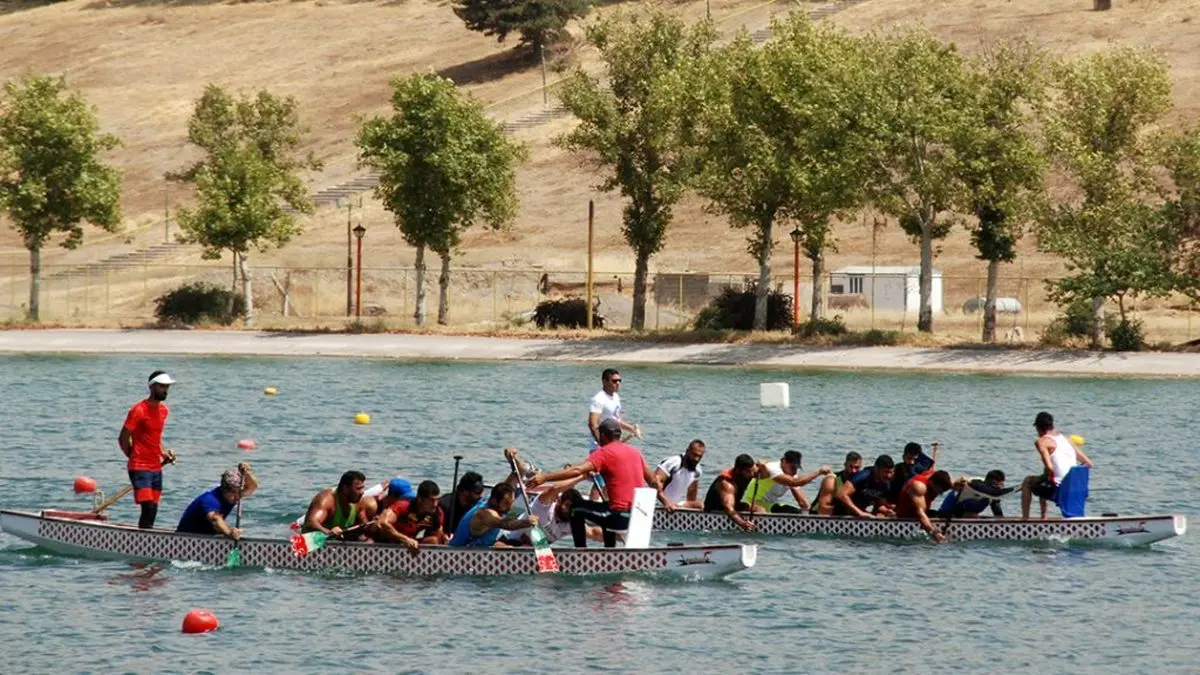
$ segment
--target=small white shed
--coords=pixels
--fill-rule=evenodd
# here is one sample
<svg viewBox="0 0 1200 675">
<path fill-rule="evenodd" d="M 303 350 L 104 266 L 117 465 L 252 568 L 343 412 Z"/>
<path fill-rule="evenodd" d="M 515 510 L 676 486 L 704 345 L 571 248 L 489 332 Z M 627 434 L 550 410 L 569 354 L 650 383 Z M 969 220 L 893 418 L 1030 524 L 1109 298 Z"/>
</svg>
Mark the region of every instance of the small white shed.
<svg viewBox="0 0 1200 675">
<path fill-rule="evenodd" d="M 873 304 L 876 309 L 917 313 L 920 305 L 919 280 L 920 268 L 901 266 L 847 266 L 831 272 L 830 295 L 861 295 L 869 305 Z M 943 294 L 942 273 L 935 268 L 932 272 L 931 308 L 933 312 L 939 314 L 943 312 Z"/>
</svg>

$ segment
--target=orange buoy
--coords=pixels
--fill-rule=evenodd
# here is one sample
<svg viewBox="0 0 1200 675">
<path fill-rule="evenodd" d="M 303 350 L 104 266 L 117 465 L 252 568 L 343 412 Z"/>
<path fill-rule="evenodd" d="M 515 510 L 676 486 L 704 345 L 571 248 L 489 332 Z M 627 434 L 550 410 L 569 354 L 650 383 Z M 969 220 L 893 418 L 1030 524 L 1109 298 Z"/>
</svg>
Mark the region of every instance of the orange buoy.
<svg viewBox="0 0 1200 675">
<path fill-rule="evenodd" d="M 247 450 L 247 451 L 256 449 L 256 445 L 255 441 L 248 439 L 245 439 L 238 441 L 237 446 L 240 449 Z"/>
<path fill-rule="evenodd" d="M 95 480 L 86 476 L 79 476 L 74 481 L 73 489 L 76 494 L 95 493 L 97 489 L 97 484 Z"/>
<path fill-rule="evenodd" d="M 212 632 L 219 628 L 219 622 L 216 616 L 207 610 L 196 609 L 188 612 L 184 617 L 181 628 L 183 633 L 192 634 Z"/>
</svg>

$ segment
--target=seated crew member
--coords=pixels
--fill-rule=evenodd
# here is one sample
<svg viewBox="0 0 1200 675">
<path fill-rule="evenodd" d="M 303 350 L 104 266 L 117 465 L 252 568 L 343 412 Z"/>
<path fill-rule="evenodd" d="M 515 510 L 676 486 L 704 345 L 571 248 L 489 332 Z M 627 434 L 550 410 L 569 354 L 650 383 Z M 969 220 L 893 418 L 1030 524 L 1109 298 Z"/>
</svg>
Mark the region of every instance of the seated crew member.
<svg viewBox="0 0 1200 675">
<path fill-rule="evenodd" d="M 439 503 L 446 516 L 446 531 L 451 534 L 457 531 L 458 526 L 466 513 L 483 499 L 483 495 L 485 488 L 483 477 L 477 472 L 469 471 L 461 477 L 453 493 L 448 493 L 442 496 Z"/>
<path fill-rule="evenodd" d="M 932 522 L 929 517 L 935 498 L 952 488 L 952 479 L 946 471 L 930 469 L 916 475 L 906 483 L 896 504 L 896 518 L 916 518 L 926 533 L 937 543 L 945 542 L 945 535 Z"/>
<path fill-rule="evenodd" d="M 352 470 L 343 474 L 336 488 L 327 488 L 318 493 L 311 501 L 300 532 L 320 532 L 335 538 L 357 539 L 361 537 L 361 528 L 348 535 L 344 534 L 346 530 L 365 525 L 368 521 L 364 518 L 360 518 L 359 503 L 363 496 L 366 477 L 361 472 Z"/>
<path fill-rule="evenodd" d="M 739 511 L 751 512 L 751 505 L 745 502 L 745 490 L 758 468 L 754 458 L 746 453 L 736 456 L 733 467 L 720 472 L 708 489 L 704 502 L 704 510 L 708 512 L 724 511 L 742 530 L 749 532 L 755 529 L 754 523 L 740 515 Z"/>
<path fill-rule="evenodd" d="M 786 451 L 780 460 L 761 464 L 759 474 L 750 481 L 743 494 L 744 500 L 771 513 L 786 513 L 797 514 L 809 509 L 810 505 L 800 488 L 818 478 L 831 473 L 829 466 L 822 466 L 820 470 L 804 475 L 800 475 L 802 456 L 797 450 Z M 798 506 L 783 503 L 784 497 L 790 493 L 795 500 Z"/>
<path fill-rule="evenodd" d="M 828 516 L 834 514 L 834 499 L 843 484 L 862 471 L 862 456 L 857 452 L 851 451 L 846 454 L 842 470 L 826 476 L 821 482 L 817 496 L 810 509 L 810 513 Z"/>
<path fill-rule="evenodd" d="M 258 482 L 252 471 L 249 463 L 240 463 L 236 469 L 230 469 L 224 472 L 218 485 L 195 498 L 185 510 L 180 520 L 176 531 L 182 533 L 213 535 L 221 534 L 235 540 L 240 539 L 242 535 L 240 528 L 232 527 L 225 520 L 240 500 L 249 497 L 257 490 Z"/>
<path fill-rule="evenodd" d="M 494 486 L 487 500 L 482 500 L 466 512 L 448 545 L 455 547 L 508 547 L 499 538 L 503 530 L 520 530 L 537 525 L 539 521 L 536 515 L 531 515 L 526 519 L 506 517 L 513 506 L 515 499 L 515 490 L 509 482 L 503 482 Z"/>
<path fill-rule="evenodd" d="M 676 507 L 702 509 L 704 504 L 698 500 L 699 481 L 702 475 L 701 462 L 707 448 L 702 440 L 694 439 L 688 446 L 683 454 L 669 457 L 660 462 L 655 471 L 655 475 L 663 486 L 664 494 Z"/>
<path fill-rule="evenodd" d="M 891 481 L 894 475 L 895 463 L 889 455 L 879 455 L 872 468 L 862 470 L 849 480 L 843 483 L 834 500 L 834 515 L 852 515 L 863 518 L 882 517 L 890 517 L 894 515 L 894 507 L 890 500 L 891 496 Z"/>
<path fill-rule="evenodd" d="M 395 500 L 381 512 L 376 521 L 379 540 L 388 542 L 403 543 L 411 552 L 416 552 L 421 544 L 434 545 L 446 544 L 448 538 L 444 532 L 445 516 L 438 502 L 440 491 L 435 481 L 426 480 L 419 485 L 414 498 L 408 499 L 402 498 Z"/>
<path fill-rule="evenodd" d="M 893 480 L 893 496 L 898 498 L 905 484 L 914 476 L 934 468 L 940 444 L 936 440 L 932 444 L 932 457 L 924 454 L 922 446 L 915 442 L 909 442 L 904 446 L 901 464 L 897 466 Z"/>
<path fill-rule="evenodd" d="M 1015 491 L 1018 488 L 1005 488 L 1006 475 L 1000 470 L 991 470 L 982 479 L 962 477 L 956 482 L 954 487 L 946 496 L 939 508 L 939 516 L 947 518 L 970 518 L 977 517 L 986 509 L 990 507 L 992 515 L 996 517 L 1003 517 L 1001 499 Z"/>
</svg>

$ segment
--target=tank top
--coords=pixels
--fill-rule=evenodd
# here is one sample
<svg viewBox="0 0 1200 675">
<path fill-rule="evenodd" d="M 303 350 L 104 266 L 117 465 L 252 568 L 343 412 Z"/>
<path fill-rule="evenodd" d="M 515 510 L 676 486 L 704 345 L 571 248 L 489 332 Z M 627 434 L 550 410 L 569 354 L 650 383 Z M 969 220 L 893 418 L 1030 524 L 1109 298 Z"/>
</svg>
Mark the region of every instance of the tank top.
<svg viewBox="0 0 1200 675">
<path fill-rule="evenodd" d="M 735 504 L 742 501 L 745 495 L 745 491 L 750 479 L 743 481 L 736 480 L 733 476 L 733 469 L 731 468 L 723 471 L 719 474 L 711 485 L 706 494 L 704 502 L 704 511 L 724 511 L 720 495 L 719 486 L 721 482 L 729 482 L 733 484 L 735 493 Z"/>
<path fill-rule="evenodd" d="M 487 507 L 487 499 L 481 499 L 478 503 L 464 514 L 449 544 L 454 547 L 474 547 L 487 548 L 493 546 L 501 533 L 501 529 L 497 527 L 491 528 L 481 535 L 473 535 L 470 530 L 470 524 L 477 511 Z"/>
<path fill-rule="evenodd" d="M 343 513 L 342 508 L 335 496 L 335 509 L 332 520 L 327 528 L 339 527 L 343 529 L 347 529 L 355 524 L 357 519 L 357 504 L 352 504 L 349 506 L 348 513 Z"/>
<path fill-rule="evenodd" d="M 914 476 L 906 482 L 896 505 L 896 518 L 913 518 L 917 517 L 917 512 L 911 501 L 906 494 L 908 486 L 917 483 L 925 484 L 928 491 L 928 483 L 935 471 L 930 469 Z M 927 497 L 927 509 L 931 506 Z"/>
<path fill-rule="evenodd" d="M 1058 485 L 1071 469 L 1078 464 L 1076 450 L 1064 434 L 1056 431 L 1051 437 L 1056 446 L 1050 457 L 1054 473 L 1051 480 Z"/>
</svg>

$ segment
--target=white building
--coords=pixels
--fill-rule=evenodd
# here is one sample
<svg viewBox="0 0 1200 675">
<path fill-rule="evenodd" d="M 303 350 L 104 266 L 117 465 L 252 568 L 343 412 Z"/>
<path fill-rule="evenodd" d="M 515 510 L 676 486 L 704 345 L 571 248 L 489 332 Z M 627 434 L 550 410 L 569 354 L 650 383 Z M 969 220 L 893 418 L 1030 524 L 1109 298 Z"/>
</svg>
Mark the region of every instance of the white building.
<svg viewBox="0 0 1200 675">
<path fill-rule="evenodd" d="M 900 266 L 846 266 L 831 273 L 830 296 L 845 295 L 860 295 L 869 305 L 873 304 L 876 309 L 903 311 L 917 313 L 920 305 L 919 280 L 920 268 Z M 943 294 L 942 273 L 936 269 L 932 269 L 932 282 L 931 305 L 933 313 L 939 314 L 943 312 Z"/>
</svg>

